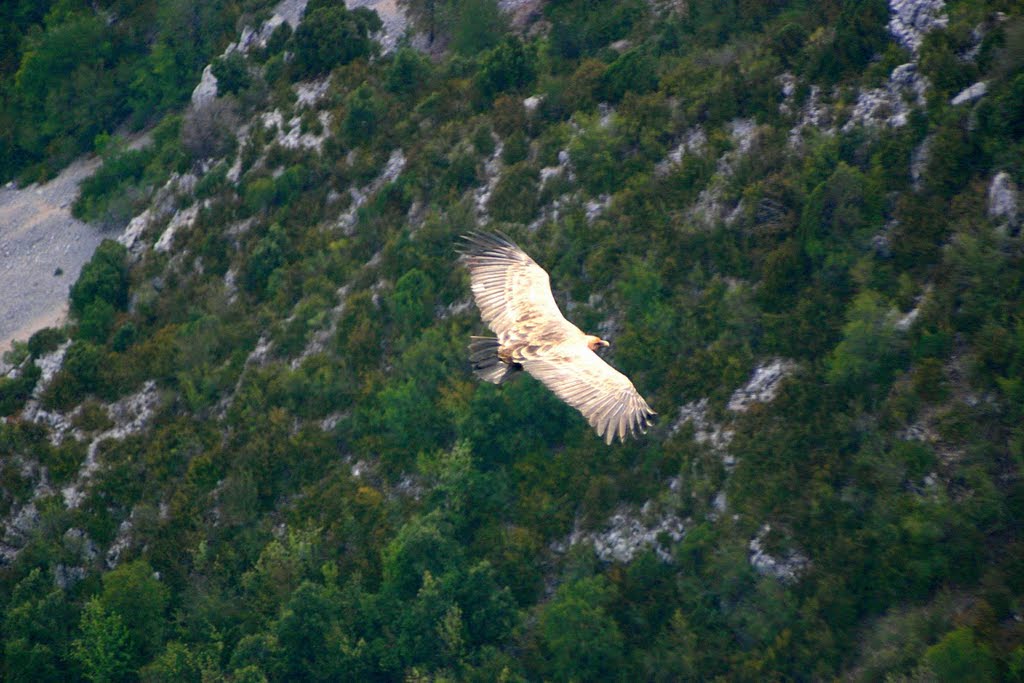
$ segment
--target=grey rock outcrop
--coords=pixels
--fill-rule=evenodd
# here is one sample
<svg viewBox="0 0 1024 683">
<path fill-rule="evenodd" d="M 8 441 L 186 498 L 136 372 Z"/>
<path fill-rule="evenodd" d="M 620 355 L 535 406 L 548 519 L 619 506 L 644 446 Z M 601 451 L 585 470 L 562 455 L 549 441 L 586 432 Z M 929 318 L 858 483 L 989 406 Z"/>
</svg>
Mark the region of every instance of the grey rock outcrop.
<svg viewBox="0 0 1024 683">
<path fill-rule="evenodd" d="M 986 81 L 980 81 L 970 86 L 959 93 L 951 99 L 951 104 L 955 106 L 976 101 L 985 95 L 988 87 Z"/>
<path fill-rule="evenodd" d="M 262 48 L 266 46 L 268 41 L 276 29 L 283 24 L 288 24 L 293 30 L 298 27 L 306 8 L 307 0 L 282 0 L 274 9 L 272 16 L 257 29 L 248 26 L 244 28 L 238 42 L 229 45 L 224 54 L 229 54 L 236 50 L 243 53 L 247 53 L 254 48 Z"/>
<path fill-rule="evenodd" d="M 1019 195 L 1017 187 L 1007 171 L 1001 171 L 994 176 L 988 188 L 988 216 L 1012 228 L 1018 227 L 1020 223 L 1019 206 L 1018 199 Z"/>
<path fill-rule="evenodd" d="M 287 149 L 307 149 L 315 151 L 319 151 L 328 135 L 332 119 L 330 111 L 320 111 L 317 116 L 321 129 L 320 133 L 302 132 L 302 118 L 296 115 L 286 121 L 279 110 L 275 110 L 262 114 L 261 121 L 264 128 L 276 130 L 275 142 Z"/>
<path fill-rule="evenodd" d="M 820 86 L 811 84 L 808 96 L 803 106 L 800 110 L 797 122 L 789 131 L 788 142 L 791 147 L 798 148 L 803 138 L 804 131 L 808 129 L 820 131 L 829 134 L 834 133 L 831 110 L 822 100 L 822 94 Z"/>
<path fill-rule="evenodd" d="M 69 566 L 62 564 L 58 564 L 54 570 L 54 583 L 62 590 L 67 590 L 85 578 L 86 574 L 84 567 Z"/>
<path fill-rule="evenodd" d="M 728 409 L 737 412 L 745 412 L 754 404 L 771 402 L 778 392 L 784 379 L 794 372 L 797 366 L 795 362 L 784 359 L 774 359 L 757 366 L 747 384 L 735 391 L 732 395 L 728 404 Z"/>
<path fill-rule="evenodd" d="M 158 190 L 150 201 L 148 207 L 132 219 L 117 240 L 126 247 L 133 258 L 138 258 L 148 245 L 141 238 L 150 227 L 158 225 L 161 221 L 180 213 L 176 208 L 180 197 L 191 195 L 198 179 L 195 175 L 188 173 L 184 174 L 172 173 L 166 183 Z M 167 241 L 173 237 L 173 230 Z"/>
<path fill-rule="evenodd" d="M 13 562 L 21 548 L 25 545 L 34 530 L 38 527 L 40 520 L 39 513 L 34 502 L 30 501 L 19 509 L 10 519 L 6 526 L 3 536 L 0 540 L 0 567 Z"/>
<path fill-rule="evenodd" d="M 931 146 L 934 139 L 934 134 L 930 134 L 914 149 L 911 156 L 910 173 L 912 186 L 915 191 L 920 191 L 924 186 L 925 171 L 931 158 Z"/>
<path fill-rule="evenodd" d="M 683 405 L 680 409 L 678 419 L 671 425 L 670 433 L 676 433 L 688 422 L 692 424 L 694 431 L 694 441 L 699 444 L 706 445 L 716 452 L 723 454 L 727 459 L 726 450 L 734 435 L 733 431 L 713 421 L 709 415 L 709 399 L 703 398 Z M 735 463 L 726 461 L 726 465 Z"/>
<path fill-rule="evenodd" d="M 99 467 L 98 454 L 99 445 L 105 440 L 110 439 L 120 440 L 146 429 L 160 402 L 160 395 L 153 380 L 146 382 L 140 391 L 108 405 L 108 415 L 115 425 L 99 434 L 88 446 L 86 459 L 74 482 L 61 490 L 66 506 L 70 509 L 78 508 L 85 496 L 84 490 L 88 481 Z"/>
<path fill-rule="evenodd" d="M 199 106 L 208 103 L 217 97 L 218 89 L 218 81 L 216 77 L 212 72 L 212 64 L 207 64 L 202 72 L 200 80 L 194 89 L 191 96 L 191 101 L 194 106 Z"/>
<path fill-rule="evenodd" d="M 263 48 L 275 30 L 285 22 L 293 29 L 298 28 L 308 0 L 282 0 L 274 9 L 272 16 L 258 30 L 248 26 L 243 29 L 238 41 L 228 45 L 222 56 L 237 52 L 244 54 L 255 48 Z M 198 106 L 217 98 L 217 79 L 212 72 L 212 65 L 208 64 L 203 70 L 200 81 L 192 92 L 191 101 L 193 106 Z"/>
<path fill-rule="evenodd" d="M 474 195 L 477 212 L 484 224 L 490 220 L 486 210 L 487 205 L 500 179 L 503 164 L 501 157 L 504 147 L 504 142 L 499 140 L 492 154 L 484 163 L 484 177 L 486 182 L 474 191 Z"/>
<path fill-rule="evenodd" d="M 597 532 L 587 532 L 575 529 L 565 542 L 553 544 L 552 549 L 557 552 L 566 552 L 569 547 L 582 543 L 591 544 L 600 561 L 625 563 L 629 562 L 644 549 L 651 548 L 663 562 L 673 562 L 672 547 L 680 541 L 685 534 L 684 521 L 672 513 L 652 515 L 652 504 L 648 501 L 638 514 L 626 508 L 622 508 L 609 519 L 604 529 Z"/>
<path fill-rule="evenodd" d="M 360 188 L 350 187 L 349 191 L 352 201 L 348 208 L 338 219 L 337 223 L 346 233 L 355 227 L 358 209 L 373 195 L 386 185 L 394 182 L 405 168 L 406 162 L 406 157 L 401 149 L 395 149 L 391 153 L 379 175 L 367 186 Z"/>
<path fill-rule="evenodd" d="M 848 132 L 858 125 L 869 127 L 882 126 L 894 128 L 906 125 L 912 107 L 925 105 L 924 96 L 929 84 L 927 79 L 920 74 L 915 63 L 908 63 L 895 67 L 885 87 L 861 90 L 849 120 L 842 127 L 842 132 Z"/>
<path fill-rule="evenodd" d="M 948 18 L 944 12 L 945 4 L 944 0 L 889 0 L 889 6 L 891 14 L 888 26 L 888 30 L 899 44 L 908 49 L 916 55 L 926 34 L 935 29 L 945 28 L 948 24 Z"/>
<path fill-rule="evenodd" d="M 72 527 L 66 530 L 63 536 L 63 545 L 65 549 L 77 556 L 79 560 L 85 563 L 92 562 L 98 556 L 99 551 L 94 541 L 87 535 L 85 531 L 79 528 Z"/>
<path fill-rule="evenodd" d="M 667 154 L 665 159 L 655 166 L 655 175 L 661 177 L 669 174 L 674 167 L 678 166 L 686 155 L 700 155 L 705 152 L 707 145 L 707 137 L 702 127 L 696 126 L 685 132 L 679 143 Z"/>
<path fill-rule="evenodd" d="M 179 230 L 186 229 L 192 226 L 197 216 L 200 207 L 197 204 L 190 207 L 177 211 L 172 218 L 154 246 L 154 251 L 164 253 L 169 252 L 172 247 L 174 238 Z"/>
<path fill-rule="evenodd" d="M 765 542 L 771 530 L 771 524 L 764 524 L 756 535 L 749 543 L 749 563 L 757 573 L 763 576 L 770 576 L 784 583 L 791 584 L 797 582 L 811 563 L 808 557 L 796 549 L 789 549 L 783 556 L 774 556 L 766 551 Z"/>
<path fill-rule="evenodd" d="M 735 222 L 742 209 L 742 201 L 735 203 L 723 201 L 727 186 L 741 160 L 753 150 L 758 141 L 758 129 L 754 119 L 734 119 L 727 124 L 733 148 L 720 156 L 717 161 L 715 174 L 705 189 L 700 192 L 696 201 L 687 212 L 688 216 L 695 224 L 710 228 L 722 223 L 729 225 Z"/>
<path fill-rule="evenodd" d="M 382 22 L 382 29 L 372 37 L 381 45 L 381 53 L 386 54 L 392 52 L 409 29 L 409 22 L 400 0 L 348 0 L 345 5 L 350 9 L 361 7 L 376 11 Z M 412 44 L 418 47 L 422 41 L 412 40 Z"/>
</svg>

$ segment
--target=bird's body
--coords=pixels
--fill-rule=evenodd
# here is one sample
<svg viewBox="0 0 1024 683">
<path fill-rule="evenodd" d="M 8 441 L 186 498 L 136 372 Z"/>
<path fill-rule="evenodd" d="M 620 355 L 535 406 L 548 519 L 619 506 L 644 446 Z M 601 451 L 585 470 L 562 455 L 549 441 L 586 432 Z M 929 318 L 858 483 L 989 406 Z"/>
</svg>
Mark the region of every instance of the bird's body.
<svg viewBox="0 0 1024 683">
<path fill-rule="evenodd" d="M 472 291 L 482 318 L 498 338 L 474 337 L 470 345 L 470 358 L 475 373 L 485 381 L 500 383 L 519 370 L 524 370 L 541 381 L 561 399 L 580 411 L 601 437 L 609 444 L 617 434 L 622 441 L 627 434 L 645 431 L 655 413 L 635 389 L 629 379 L 606 363 L 594 351 L 609 343 L 593 335 L 588 335 L 565 319 L 553 298 L 547 273 L 516 245 L 502 236 L 476 233 L 465 237 L 467 244 L 462 257 L 470 272 Z"/>
</svg>

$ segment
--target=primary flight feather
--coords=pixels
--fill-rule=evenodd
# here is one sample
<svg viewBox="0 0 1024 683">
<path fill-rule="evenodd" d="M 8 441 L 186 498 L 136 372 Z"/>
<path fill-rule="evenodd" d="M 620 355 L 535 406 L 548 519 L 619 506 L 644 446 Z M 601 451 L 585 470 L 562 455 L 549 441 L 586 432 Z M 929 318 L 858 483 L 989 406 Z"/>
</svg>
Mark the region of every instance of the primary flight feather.
<svg viewBox="0 0 1024 683">
<path fill-rule="evenodd" d="M 483 320 L 498 338 L 473 337 L 470 346 L 470 358 L 474 371 L 481 379 L 498 384 L 522 368 L 543 383 L 561 399 L 581 412 L 600 437 L 610 444 L 616 435 L 621 439 L 646 430 L 655 414 L 627 377 L 610 366 L 595 353 L 596 349 L 610 344 L 596 336 L 586 334 L 565 319 L 552 296 L 548 274 L 529 256 L 504 236 L 482 233 L 465 235 L 460 257 L 470 272 L 472 291 Z"/>
</svg>

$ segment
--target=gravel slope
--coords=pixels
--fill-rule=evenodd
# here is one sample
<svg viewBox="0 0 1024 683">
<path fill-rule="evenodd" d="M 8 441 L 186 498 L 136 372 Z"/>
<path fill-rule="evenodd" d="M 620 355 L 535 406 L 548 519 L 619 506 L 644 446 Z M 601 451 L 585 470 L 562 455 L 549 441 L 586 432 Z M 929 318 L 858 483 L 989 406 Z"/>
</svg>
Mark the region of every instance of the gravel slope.
<svg viewBox="0 0 1024 683">
<path fill-rule="evenodd" d="M 116 233 L 104 231 L 73 218 L 70 212 L 71 205 L 77 195 L 79 183 L 95 171 L 101 161 L 95 156 L 73 162 L 59 176 L 46 184 L 17 188 L 10 184 L 0 189 L 0 353 L 6 352 L 14 340 L 25 340 L 40 328 L 61 324 L 66 313 L 69 287 L 75 282 L 82 267 L 91 257 L 96 248 L 105 237 L 116 237 Z M 54 275 L 58 268 L 63 271 L 61 275 Z"/>
</svg>

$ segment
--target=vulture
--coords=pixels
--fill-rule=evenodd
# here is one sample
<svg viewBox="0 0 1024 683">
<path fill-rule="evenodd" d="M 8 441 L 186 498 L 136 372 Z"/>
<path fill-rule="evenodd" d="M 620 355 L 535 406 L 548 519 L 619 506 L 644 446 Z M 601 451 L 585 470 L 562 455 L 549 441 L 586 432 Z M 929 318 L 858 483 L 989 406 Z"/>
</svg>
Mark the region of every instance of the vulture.
<svg viewBox="0 0 1024 683">
<path fill-rule="evenodd" d="M 463 236 L 464 243 L 459 248 L 460 258 L 469 271 L 473 296 L 484 321 L 497 337 L 471 337 L 469 348 L 472 369 L 480 379 L 499 385 L 520 370 L 524 370 L 544 384 L 562 400 L 579 411 L 609 446 L 617 435 L 620 441 L 639 432 L 645 432 L 655 414 L 627 377 L 609 365 L 596 354 L 597 348 L 610 346 L 608 341 L 585 333 L 564 318 L 553 297 L 548 274 L 528 255 L 504 235 L 477 232 Z"/>
</svg>

